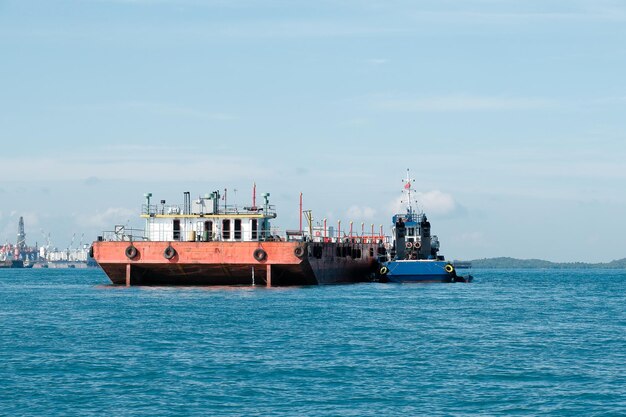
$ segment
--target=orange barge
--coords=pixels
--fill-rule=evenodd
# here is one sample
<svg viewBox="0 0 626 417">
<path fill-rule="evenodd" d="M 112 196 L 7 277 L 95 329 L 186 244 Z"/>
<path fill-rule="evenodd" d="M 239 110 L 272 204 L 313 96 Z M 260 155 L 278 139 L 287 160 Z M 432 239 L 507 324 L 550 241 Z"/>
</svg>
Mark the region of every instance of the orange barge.
<svg viewBox="0 0 626 417">
<path fill-rule="evenodd" d="M 106 232 L 92 245 L 91 254 L 105 272 L 113 284 L 124 285 L 255 285 L 277 286 L 334 284 L 370 281 L 376 268 L 378 256 L 385 254 L 385 239 L 382 235 L 342 233 L 324 225 L 313 226 L 310 212 L 307 212 L 308 230 L 298 229 L 281 233 L 269 223 L 276 215 L 273 206 L 269 204 L 269 194 L 263 194 L 264 204 L 260 207 L 256 206 L 254 190 L 252 206 L 240 208 L 227 206 L 223 197 L 217 191 L 193 201 L 186 192 L 183 206 L 167 206 L 163 199 L 160 204 L 151 204 L 151 194 L 146 194 L 141 216 L 147 223 L 142 232 L 117 225 L 114 232 Z"/>
</svg>

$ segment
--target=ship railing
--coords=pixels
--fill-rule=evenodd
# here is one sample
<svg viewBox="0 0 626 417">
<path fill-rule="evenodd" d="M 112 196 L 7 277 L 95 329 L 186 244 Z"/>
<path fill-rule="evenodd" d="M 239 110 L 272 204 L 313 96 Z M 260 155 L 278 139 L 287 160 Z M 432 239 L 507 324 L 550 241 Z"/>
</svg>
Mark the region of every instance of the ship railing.
<svg viewBox="0 0 626 417">
<path fill-rule="evenodd" d="M 274 205 L 268 205 L 266 211 L 264 206 L 251 207 L 247 206 L 231 205 L 218 205 L 218 213 L 214 213 L 212 206 L 206 207 L 201 211 L 194 207 L 193 206 L 190 213 L 185 212 L 184 205 L 146 204 L 142 204 L 141 214 L 149 216 L 166 215 L 173 216 L 182 215 L 213 215 L 213 214 L 225 216 L 231 215 L 260 214 L 264 214 L 271 217 L 276 217 L 276 210 Z"/>
<path fill-rule="evenodd" d="M 299 239 L 289 235 L 284 231 L 275 227 L 265 230 L 259 229 L 254 231 L 248 230 L 212 231 L 207 231 L 194 228 L 184 227 L 177 231 L 162 229 L 150 229 L 144 240 L 157 241 L 205 242 L 218 241 L 230 242 L 247 241 L 291 241 Z"/>
<path fill-rule="evenodd" d="M 196 241 L 200 242 L 215 241 L 233 242 L 240 241 L 306 241 L 331 243 L 372 244 L 387 245 L 391 242 L 389 236 L 373 234 L 345 234 L 330 236 L 311 236 L 308 231 L 286 230 L 274 227 L 265 230 L 261 229 L 253 230 L 235 230 L 214 232 L 197 230 L 185 228 L 176 232 L 169 230 L 151 230 L 147 235 L 145 230 L 129 228 L 122 226 L 115 226 L 114 231 L 105 231 L 97 240 L 112 241 Z"/>
<path fill-rule="evenodd" d="M 147 239 L 144 235 L 145 231 L 142 229 L 135 229 L 116 226 L 115 230 L 111 231 L 104 231 L 102 235 L 98 240 L 111 241 L 142 241 Z"/>
<path fill-rule="evenodd" d="M 284 230 L 273 226 L 269 229 L 246 230 L 214 231 L 205 231 L 196 229 L 186 228 L 175 232 L 171 230 L 158 230 L 152 229 L 146 236 L 145 240 L 156 241 L 207 242 L 217 242 L 264 241 L 317 241 L 311 238 L 306 231 L 290 230 Z M 350 239 L 346 236 L 345 238 L 334 238 L 327 241 L 335 242 L 346 242 Z M 352 239 L 355 243 L 358 240 L 356 236 Z M 110 232 L 105 236 L 107 237 L 114 232 Z"/>
<path fill-rule="evenodd" d="M 153 204 L 150 205 L 144 204 L 142 206 L 142 215 L 160 215 L 183 214 L 183 205 L 172 205 L 158 204 L 160 205 Z"/>
<path fill-rule="evenodd" d="M 372 244 L 387 245 L 390 241 L 390 237 L 382 235 L 375 235 L 367 234 L 359 235 L 355 234 L 351 235 L 347 234 L 343 234 L 340 236 L 323 236 L 322 234 L 318 235 L 309 238 L 307 235 L 307 239 L 316 242 L 337 243 L 368 244 Z"/>
</svg>

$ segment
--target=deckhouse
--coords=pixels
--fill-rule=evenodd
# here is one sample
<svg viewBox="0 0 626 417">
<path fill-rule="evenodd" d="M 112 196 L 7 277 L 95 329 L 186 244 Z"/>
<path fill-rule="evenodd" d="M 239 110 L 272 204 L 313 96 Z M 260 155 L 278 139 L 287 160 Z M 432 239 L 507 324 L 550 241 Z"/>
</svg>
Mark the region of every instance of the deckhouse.
<svg viewBox="0 0 626 417">
<path fill-rule="evenodd" d="M 229 242 L 244 241 L 270 241 L 279 238 L 272 235 L 270 220 L 276 218 L 275 208 L 269 202 L 270 193 L 262 194 L 264 204 L 258 208 L 254 197 L 252 206 L 240 208 L 234 206 L 228 206 L 225 199 L 218 190 L 192 201 L 190 193 L 185 191 L 183 205 L 167 205 L 165 200 L 161 200 L 159 204 L 151 204 L 152 193 L 145 194 L 146 203 L 142 205 L 142 216 L 146 221 L 144 240 L 153 241 L 198 241 L 202 242 L 221 241 Z"/>
</svg>

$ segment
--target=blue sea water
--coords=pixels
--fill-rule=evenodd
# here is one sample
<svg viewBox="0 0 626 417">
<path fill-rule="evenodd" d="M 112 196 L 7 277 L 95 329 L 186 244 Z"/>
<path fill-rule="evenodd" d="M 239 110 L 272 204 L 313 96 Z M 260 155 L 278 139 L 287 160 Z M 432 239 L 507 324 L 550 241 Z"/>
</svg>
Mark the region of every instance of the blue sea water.
<svg viewBox="0 0 626 417">
<path fill-rule="evenodd" d="M 0 415 L 149 415 L 256 416 L 555 415 L 626 415 L 626 271 L 474 270 L 474 284 L 371 284 L 294 288 L 240 288 L 112 287 L 101 270 L 0 270 Z"/>
</svg>

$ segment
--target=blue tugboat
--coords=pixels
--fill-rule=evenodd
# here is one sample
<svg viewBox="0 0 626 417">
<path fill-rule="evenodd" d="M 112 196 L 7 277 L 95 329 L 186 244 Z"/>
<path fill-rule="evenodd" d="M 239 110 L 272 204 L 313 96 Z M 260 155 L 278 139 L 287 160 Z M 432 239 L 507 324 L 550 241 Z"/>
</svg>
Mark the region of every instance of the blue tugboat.
<svg viewBox="0 0 626 417">
<path fill-rule="evenodd" d="M 411 189 L 413 180 L 411 180 L 407 169 L 407 177 L 404 181 L 404 191 L 407 195 L 406 201 L 407 205 L 406 213 L 398 213 L 393 216 L 392 236 L 391 247 L 387 254 L 380 259 L 379 280 L 385 282 L 472 282 L 472 276 L 463 277 L 458 275 L 453 264 L 445 260 L 444 256 L 438 254 L 439 250 L 439 241 L 437 236 L 431 236 L 431 226 L 425 214 L 416 212 L 412 206 Z"/>
</svg>

